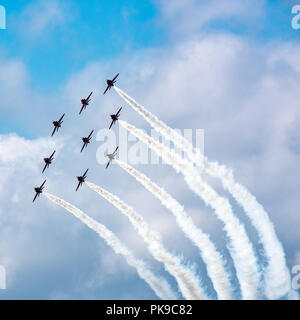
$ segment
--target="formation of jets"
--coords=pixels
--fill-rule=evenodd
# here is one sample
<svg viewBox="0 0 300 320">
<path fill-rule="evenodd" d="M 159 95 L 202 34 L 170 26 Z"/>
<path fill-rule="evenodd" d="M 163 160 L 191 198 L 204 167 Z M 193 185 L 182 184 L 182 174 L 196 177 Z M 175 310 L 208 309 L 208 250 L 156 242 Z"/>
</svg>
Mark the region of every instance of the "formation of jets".
<svg viewBox="0 0 300 320">
<path fill-rule="evenodd" d="M 79 115 L 83 112 L 90 103 L 93 92 L 93 90 L 86 99 L 81 99 L 81 105 L 82 105 L 80 110 Z M 54 127 L 51 136 L 52 136 L 61 128 L 65 114 L 63 114 L 59 120 L 52 122 Z M 91 141 L 92 136 L 95 130 L 92 130 L 88 136 L 81 138 L 83 145 L 81 149 L 81 152 L 86 148 Z M 45 163 L 42 172 L 43 174 L 47 168 L 48 168 L 54 159 L 54 156 L 56 152 L 55 150 L 49 157 L 43 159 Z M 85 181 L 89 169 L 88 168 L 82 176 L 77 176 L 78 184 L 76 189 L 76 193 L 80 187 Z M 46 180 L 45 180 L 40 187 L 35 187 L 34 190 L 36 194 L 33 200 L 33 202 L 38 198 L 43 191 L 45 186 Z M 109 130 L 114 125 L 116 121 L 118 121 L 122 107 L 114 114 L 110 115 L 112 121 L 110 125 Z M 118 74 L 111 80 L 106 80 L 107 86 L 103 94 L 110 90 L 114 85 L 119 74 Z M 119 147 L 117 147 L 113 153 L 106 155 L 109 160 L 106 166 L 106 170 L 110 164 L 115 158 Z"/>
</svg>

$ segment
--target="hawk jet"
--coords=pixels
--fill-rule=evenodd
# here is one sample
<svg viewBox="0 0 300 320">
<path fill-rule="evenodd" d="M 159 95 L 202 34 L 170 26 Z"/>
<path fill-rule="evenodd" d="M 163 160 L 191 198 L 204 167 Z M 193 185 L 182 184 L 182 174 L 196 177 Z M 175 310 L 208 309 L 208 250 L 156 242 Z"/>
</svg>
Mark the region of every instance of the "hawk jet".
<svg viewBox="0 0 300 320">
<path fill-rule="evenodd" d="M 108 154 L 106 155 L 109 159 L 108 164 L 107 162 L 106 169 L 107 169 L 110 164 L 115 158 L 117 151 L 119 147 L 118 146 L 112 154 Z"/>
<path fill-rule="evenodd" d="M 92 91 L 89 96 L 85 99 L 81 99 L 82 106 L 80 111 L 79 114 L 79 115 L 81 114 L 83 110 L 85 110 L 87 106 L 88 106 L 91 99 L 91 97 L 93 93 Z"/>
<path fill-rule="evenodd" d="M 113 87 L 115 83 L 117 78 L 119 75 L 118 73 L 112 80 L 107 80 L 106 79 L 107 87 L 103 94 L 104 94 Z"/>
<path fill-rule="evenodd" d="M 62 119 L 64 118 L 65 114 L 63 114 L 61 118 L 57 121 L 53 121 L 54 129 L 51 136 L 52 136 L 54 135 L 57 130 L 58 132 L 58 130 L 61 126 L 63 122 Z"/>
<path fill-rule="evenodd" d="M 39 197 L 42 192 L 43 192 L 44 186 L 46 182 L 46 180 L 45 180 L 40 187 L 35 187 L 34 189 L 36 193 L 35 198 L 34 196 L 33 202 L 35 201 L 37 197 Z"/>
<path fill-rule="evenodd" d="M 79 183 L 78 184 L 77 188 L 76 189 L 76 193 L 77 191 L 81 185 L 85 182 L 86 176 L 87 173 L 89 169 L 88 168 L 82 176 L 77 176 L 77 179 Z"/>
<path fill-rule="evenodd" d="M 44 158 L 45 165 L 42 172 L 43 174 L 44 172 L 49 166 L 52 162 L 54 158 L 53 157 L 56 151 L 54 151 L 49 158 Z"/>
<path fill-rule="evenodd" d="M 83 145 L 81 149 L 81 152 L 85 149 L 90 142 L 90 140 L 94 131 L 95 130 L 92 130 L 88 137 L 82 137 Z"/>
<path fill-rule="evenodd" d="M 122 109 L 122 107 L 121 107 L 116 114 L 110 115 L 110 116 L 112 120 L 112 121 L 111 123 L 109 128 L 110 130 L 113 125 L 118 119 L 120 115 L 120 113 Z"/>
</svg>

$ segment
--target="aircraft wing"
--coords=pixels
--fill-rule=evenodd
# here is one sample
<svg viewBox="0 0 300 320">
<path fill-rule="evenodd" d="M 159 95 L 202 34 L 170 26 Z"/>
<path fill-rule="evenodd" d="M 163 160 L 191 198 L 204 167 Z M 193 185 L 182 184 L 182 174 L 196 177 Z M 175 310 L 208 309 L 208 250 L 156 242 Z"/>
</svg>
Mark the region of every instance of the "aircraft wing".
<svg viewBox="0 0 300 320">
<path fill-rule="evenodd" d="M 57 127 L 54 127 L 54 129 L 51 136 L 53 136 L 55 133 L 57 129 Z"/>
<path fill-rule="evenodd" d="M 111 80 L 114 81 L 115 81 L 119 75 L 119 73 Z"/>
<path fill-rule="evenodd" d="M 119 115 L 122 109 L 122 106 L 118 111 L 116 115 L 116 116 L 120 116 Z"/>
<path fill-rule="evenodd" d="M 81 153 L 82 152 L 86 145 L 86 143 L 84 143 L 81 149 Z"/>
<path fill-rule="evenodd" d="M 50 157 L 51 161 L 53 157 L 56 152 L 55 150 Z"/>
<path fill-rule="evenodd" d="M 79 113 L 79 116 L 85 108 L 85 106 L 83 104 Z"/>
<path fill-rule="evenodd" d="M 61 122 L 65 115 L 64 113 L 61 118 L 60 117 L 59 122 Z"/>
<path fill-rule="evenodd" d="M 92 130 L 88 137 L 88 139 L 90 139 L 94 131 L 95 130 Z"/>
<path fill-rule="evenodd" d="M 77 186 L 76 191 L 76 193 L 81 185 L 81 182 L 79 182 Z"/>
<path fill-rule="evenodd" d="M 105 94 L 108 90 L 110 87 L 111 86 L 107 86 L 107 87 L 103 94 L 105 95 Z"/>
<path fill-rule="evenodd" d="M 87 173 L 89 169 L 87 169 L 83 175 L 84 179 L 85 178 Z"/>
<path fill-rule="evenodd" d="M 34 197 L 33 201 L 34 203 L 37 197 L 38 197 L 38 193 L 36 193 L 35 197 Z"/>
<path fill-rule="evenodd" d="M 91 92 L 89 96 L 88 96 L 86 100 L 89 101 L 90 97 L 92 96 L 93 92 Z"/>
<path fill-rule="evenodd" d="M 110 130 L 112 126 L 115 122 L 115 120 L 112 120 L 111 124 L 109 128 Z"/>
<path fill-rule="evenodd" d="M 106 166 L 106 169 L 109 167 L 111 160 L 109 160 Z"/>
<path fill-rule="evenodd" d="M 112 153 L 115 155 L 119 147 L 120 146 L 116 147 L 115 151 Z"/>
<path fill-rule="evenodd" d="M 44 186 L 46 182 L 46 180 L 45 180 L 40 187 L 42 189 Z"/>
<path fill-rule="evenodd" d="M 47 163 L 46 163 L 43 169 L 42 173 L 44 173 L 44 171 L 45 171 L 47 167 Z"/>
</svg>

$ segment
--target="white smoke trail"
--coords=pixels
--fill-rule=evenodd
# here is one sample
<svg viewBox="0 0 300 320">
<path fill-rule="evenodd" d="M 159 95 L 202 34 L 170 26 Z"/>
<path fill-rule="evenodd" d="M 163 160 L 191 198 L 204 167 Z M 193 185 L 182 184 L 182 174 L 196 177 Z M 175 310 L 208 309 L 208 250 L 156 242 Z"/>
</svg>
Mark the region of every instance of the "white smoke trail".
<svg viewBox="0 0 300 320">
<path fill-rule="evenodd" d="M 238 278 L 240 283 L 243 299 L 257 299 L 260 279 L 256 257 L 252 246 L 248 238 L 244 227 L 239 221 L 237 217 L 233 214 L 232 209 L 228 200 L 218 195 L 200 176 L 193 166 L 187 161 L 177 155 L 162 144 L 158 142 L 141 130 L 122 120 L 119 120 L 120 125 L 146 144 L 177 171 L 183 174 L 187 183 L 192 190 L 203 199 L 205 203 L 213 208 L 217 216 L 224 224 L 224 228 L 230 240 L 229 249 L 234 262 Z"/>
<path fill-rule="evenodd" d="M 174 276 L 183 295 L 186 299 L 193 300 L 200 300 L 207 299 L 206 295 L 200 284 L 199 279 L 195 276 L 191 270 L 187 268 L 181 263 L 180 259 L 169 252 L 165 249 L 158 234 L 149 229 L 149 227 L 141 216 L 125 203 L 115 196 L 107 191 L 92 183 L 86 182 L 88 186 L 112 204 L 121 212 L 127 216 L 132 224 L 147 243 L 150 251 L 154 257 L 154 258 L 163 263 L 167 271 Z"/>
<path fill-rule="evenodd" d="M 265 270 L 265 288 L 266 296 L 270 299 L 276 299 L 284 296 L 290 291 L 291 283 L 290 274 L 286 265 L 285 254 L 281 243 L 277 237 L 274 227 L 267 213 L 263 207 L 249 191 L 243 186 L 236 182 L 231 171 L 225 165 L 220 165 L 216 162 L 211 162 L 196 148 L 186 139 L 176 131 L 169 127 L 146 109 L 146 108 L 140 105 L 120 89 L 115 87 L 116 92 L 139 113 L 149 124 L 166 138 L 174 143 L 177 147 L 182 149 L 199 168 L 203 168 L 211 175 L 220 179 L 225 189 L 230 192 L 235 199 L 240 204 L 258 232 L 260 241 L 264 247 L 265 254 L 268 260 L 268 264 Z"/>
<path fill-rule="evenodd" d="M 177 298 L 166 281 L 160 277 L 155 276 L 147 267 L 144 261 L 136 259 L 130 250 L 124 246 L 114 233 L 109 230 L 103 225 L 97 222 L 93 219 L 74 206 L 59 198 L 48 193 L 43 193 L 47 198 L 59 205 L 67 210 L 93 230 L 98 233 L 98 235 L 106 241 L 106 242 L 116 253 L 124 256 L 128 264 L 135 268 L 140 276 L 153 290 L 158 297 L 165 300 L 176 300 Z"/>
<path fill-rule="evenodd" d="M 265 283 L 265 293 L 268 299 L 278 299 L 288 294 L 291 289 L 291 280 L 289 271 L 286 266 L 285 255 L 281 242 L 278 239 L 274 227 L 262 205 L 259 204 L 254 196 L 242 185 L 234 181 L 232 172 L 224 166 L 221 166 L 214 162 L 208 162 L 205 158 L 205 170 L 212 175 L 220 178 L 223 184 L 224 188 L 228 190 L 236 200 L 243 208 L 258 233 L 260 241 L 263 245 L 265 254 L 268 260 L 268 265 L 266 266 L 264 279 Z"/>
<path fill-rule="evenodd" d="M 200 249 L 203 260 L 207 266 L 207 272 L 211 279 L 218 296 L 218 299 L 225 300 L 232 299 L 232 290 L 228 275 L 225 269 L 225 264 L 222 257 L 217 250 L 207 234 L 206 234 L 200 229 L 195 226 L 191 218 L 187 214 L 182 206 L 169 194 L 162 188 L 161 188 L 144 175 L 126 163 L 116 160 L 116 163 L 138 181 L 149 191 L 160 200 L 162 204 L 172 212 L 176 218 L 177 223 L 181 228 L 189 239 Z"/>
</svg>

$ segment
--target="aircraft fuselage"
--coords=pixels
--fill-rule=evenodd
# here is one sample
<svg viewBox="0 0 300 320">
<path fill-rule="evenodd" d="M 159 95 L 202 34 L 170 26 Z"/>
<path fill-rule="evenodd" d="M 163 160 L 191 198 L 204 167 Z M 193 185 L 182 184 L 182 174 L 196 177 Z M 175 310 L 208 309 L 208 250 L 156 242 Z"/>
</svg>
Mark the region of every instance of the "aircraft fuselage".
<svg viewBox="0 0 300 320">
<path fill-rule="evenodd" d="M 53 121 L 53 125 L 56 127 L 61 127 L 61 123 L 57 121 Z"/>
</svg>

